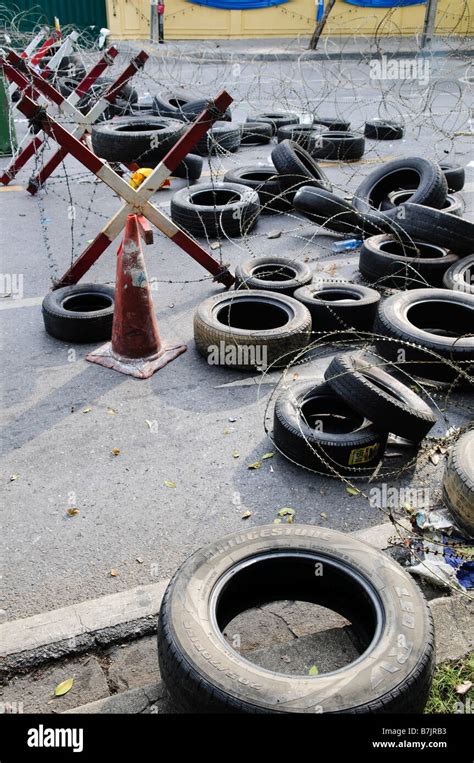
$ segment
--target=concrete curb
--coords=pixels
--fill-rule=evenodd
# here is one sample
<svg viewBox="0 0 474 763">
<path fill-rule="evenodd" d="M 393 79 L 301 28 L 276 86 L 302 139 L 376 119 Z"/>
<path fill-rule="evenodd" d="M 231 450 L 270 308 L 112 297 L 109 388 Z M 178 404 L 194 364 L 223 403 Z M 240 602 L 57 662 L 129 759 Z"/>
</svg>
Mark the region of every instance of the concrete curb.
<svg viewBox="0 0 474 763">
<path fill-rule="evenodd" d="M 0 626 L 0 677 L 5 677 L 14 672 L 22 672 L 47 661 L 82 652 L 98 645 L 102 646 L 152 633 L 157 625 L 155 621 L 168 580 L 163 580 L 156 583 L 93 599 L 74 605 L 5 623 Z"/>
<path fill-rule="evenodd" d="M 446 661 L 452 661 L 460 659 L 467 655 L 473 648 L 472 621 L 474 602 L 469 602 L 465 597 L 457 596 L 434 599 L 429 604 L 433 617 L 436 637 L 436 665 Z M 132 689 L 65 711 L 64 714 L 116 714 L 165 713 L 175 712 L 162 681 L 155 683 Z"/>
<path fill-rule="evenodd" d="M 156 583 L 85 601 L 74 605 L 5 623 L 0 626 L 0 678 L 8 679 L 10 675 L 23 673 L 46 662 L 81 653 L 97 646 L 101 647 L 154 633 L 156 629 L 156 618 L 168 580 L 162 580 Z M 389 522 L 354 532 L 354 536 L 380 549 L 386 549 L 390 544 L 390 538 L 397 534 L 394 526 Z"/>
<path fill-rule="evenodd" d="M 310 51 L 290 52 L 246 53 L 242 51 L 231 51 L 218 54 L 187 55 L 184 51 L 180 54 L 172 52 L 168 53 L 165 51 L 160 53 L 160 57 L 173 61 L 182 61 L 184 57 L 187 63 L 206 64 L 221 64 L 228 63 L 233 64 L 242 62 L 261 61 L 275 62 L 288 61 L 332 61 L 337 60 L 365 62 L 381 56 L 377 51 L 360 51 L 314 52 Z M 433 50 L 428 53 L 410 50 L 391 52 L 387 52 L 387 58 L 403 59 L 420 57 L 451 58 L 462 58 L 474 55 L 474 48 L 453 52 L 443 49 Z"/>
<path fill-rule="evenodd" d="M 83 652 L 97 645 L 102 646 L 153 633 L 156 625 L 155 621 L 168 580 L 162 580 L 156 583 L 93 599 L 74 605 L 5 623 L 0 626 L 0 678 L 6 678 L 13 673 L 22 673 L 33 667 L 48 661 Z M 355 532 L 355 536 L 381 549 L 389 545 L 389 538 L 395 533 L 392 523 L 385 523 L 367 529 Z"/>
</svg>

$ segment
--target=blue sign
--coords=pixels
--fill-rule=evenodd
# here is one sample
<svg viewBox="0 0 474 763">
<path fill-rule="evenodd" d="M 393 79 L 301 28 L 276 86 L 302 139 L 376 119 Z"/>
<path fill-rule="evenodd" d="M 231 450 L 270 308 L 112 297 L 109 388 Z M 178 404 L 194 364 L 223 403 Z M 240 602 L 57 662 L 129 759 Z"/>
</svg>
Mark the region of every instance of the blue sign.
<svg viewBox="0 0 474 763">
<path fill-rule="evenodd" d="M 232 10 L 236 10 L 259 9 L 279 5 L 289 1 L 287 0 L 187 0 L 190 2 L 201 5 L 221 9 Z"/>
</svg>

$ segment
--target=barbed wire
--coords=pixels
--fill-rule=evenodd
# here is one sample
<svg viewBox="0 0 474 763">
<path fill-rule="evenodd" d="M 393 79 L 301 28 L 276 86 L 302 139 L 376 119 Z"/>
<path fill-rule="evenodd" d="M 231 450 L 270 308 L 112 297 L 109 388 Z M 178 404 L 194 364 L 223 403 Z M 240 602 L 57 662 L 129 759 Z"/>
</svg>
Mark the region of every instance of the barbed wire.
<svg viewBox="0 0 474 763">
<path fill-rule="evenodd" d="M 228 60 L 206 59 L 206 53 L 216 53 L 211 42 L 192 52 L 170 42 L 165 52 L 146 44 L 150 59 L 134 78 L 128 96 L 121 97 L 120 109 L 134 113 L 137 95 L 159 95 L 162 99 L 184 97 L 209 99 L 225 85 L 234 99 L 232 109 L 241 121 L 265 111 L 296 112 L 303 124 L 324 116 L 355 123 L 350 132 L 362 137 L 365 120 L 376 117 L 400 123 L 410 140 L 379 141 L 365 137 L 364 157 L 358 161 L 322 160 L 318 163 L 330 172 L 333 191 L 349 201 L 361 172 L 407 154 L 427 155 L 436 160 L 469 157 L 469 147 L 460 140 L 472 133 L 472 65 L 464 40 L 455 30 L 470 21 L 469 3 L 465 0 L 459 13 L 444 10 L 444 17 L 459 18 L 453 33 L 440 36 L 445 56 L 413 53 L 416 77 L 391 77 L 373 72 L 375 56 L 389 55 L 393 62 L 405 60 L 397 55 L 397 40 L 403 31 L 395 25 L 393 9 L 389 9 L 366 44 L 368 52 L 356 63 L 344 55 L 356 38 L 353 29 L 346 39 L 338 37 L 340 57 L 329 57 L 329 43 L 322 38 L 321 49 L 329 58 L 315 61 L 304 51 L 292 61 L 240 59 L 237 53 Z M 84 169 L 76 170 L 67 158 L 35 195 L 44 249 L 53 285 L 66 263 L 72 266 L 93 224 L 109 218 L 96 198 L 99 187 L 108 203 L 114 194 Z M 359 475 L 369 483 L 382 479 L 399 480 L 416 468 L 418 475 L 429 469 L 432 453 L 447 452 L 468 426 L 452 427 L 453 414 L 471 415 L 470 401 L 459 389 L 459 380 L 474 382 L 465 368 L 423 347 L 428 361 L 446 364 L 454 372 L 454 381 L 447 384 L 423 381 L 405 368 L 403 361 L 392 365 L 433 407 L 446 428 L 442 435 L 426 437 L 420 449 L 394 469 L 381 462 L 371 475 Z M 280 233 L 274 252 L 287 255 L 292 263 L 310 258 L 319 278 L 333 280 L 335 275 L 323 270 L 342 257 L 331 250 L 331 242 L 349 238 L 331 229 L 336 215 L 317 225 L 291 209 L 271 216 Z M 337 332 L 319 334 L 313 330 L 310 343 L 296 355 L 275 363 L 263 372 L 258 382 L 259 398 L 269 373 L 277 367 L 281 375 L 265 404 L 264 429 L 276 448 L 269 419 L 276 396 L 283 388 L 291 392 L 295 368 L 341 351 L 368 350 L 374 355 L 375 332 L 356 332 L 327 304 L 326 308 L 349 338 L 339 339 Z M 261 244 L 270 233 L 254 227 L 259 214 L 241 221 L 239 237 L 230 236 L 221 221 L 216 235 L 210 235 L 203 222 L 203 241 L 222 266 L 228 256 L 252 258 L 259 255 Z M 208 155 L 203 157 L 206 178 L 216 199 L 217 183 L 226 172 L 248 163 L 246 153 L 257 169 L 277 143 L 229 152 L 211 130 Z M 20 12 L 0 4 L 0 34 L 8 34 L 12 47 L 23 50 L 40 28 L 31 21 L 35 10 Z M 357 468 L 346 475 L 321 447 L 310 442 L 300 424 L 300 435 L 324 466 L 326 472 L 312 471 L 334 477 L 346 487 L 356 488 L 359 495 L 370 503 L 370 497 L 357 478 Z M 377 507 L 393 525 L 400 544 L 410 542 L 413 555 L 423 566 L 424 554 L 416 544 L 421 535 L 406 528 L 406 513 Z M 100 56 L 97 42 L 86 29 L 75 44 L 75 66 L 87 70 Z M 70 244 L 49 229 L 48 210 L 62 205 L 69 226 Z M 56 143 L 43 135 L 43 143 L 35 153 L 32 174 L 37 177 Z M 406 288 L 428 286 L 428 281 L 407 261 L 401 274 Z M 138 50 L 137 43 L 122 42 L 118 62 L 104 77 L 115 77 L 122 63 Z M 198 278 L 151 278 L 150 282 L 181 285 L 211 282 L 212 276 L 205 274 Z M 394 219 L 389 233 L 405 249 L 417 246 Z M 369 284 L 383 297 L 395 293 L 380 277 Z M 66 129 L 73 129 L 75 121 L 62 112 L 53 114 Z M 89 180 L 94 186 L 84 205 L 78 189 Z M 340 282 L 369 283 L 361 274 L 356 273 Z M 175 322 L 188 320 L 195 306 L 181 312 Z M 68 218 L 67 210 L 81 211 L 80 230 L 76 231 L 77 213 Z M 298 189 L 296 184 L 279 193 L 281 199 Z M 18 114 L 13 103 L 10 115 L 11 131 Z M 31 137 L 29 131 L 19 142 L 18 152 Z M 57 74 L 53 81 L 61 88 L 65 79 Z M 286 241 L 299 246 L 288 254 Z M 20 179 L 31 173 L 31 167 L 20 171 Z M 448 540 L 434 545 L 459 547 Z M 133 173 L 123 168 L 125 179 Z M 135 161 L 146 160 L 146 151 Z M 281 13 L 292 13 L 282 6 Z M 379 233 L 387 233 L 382 224 Z"/>
</svg>

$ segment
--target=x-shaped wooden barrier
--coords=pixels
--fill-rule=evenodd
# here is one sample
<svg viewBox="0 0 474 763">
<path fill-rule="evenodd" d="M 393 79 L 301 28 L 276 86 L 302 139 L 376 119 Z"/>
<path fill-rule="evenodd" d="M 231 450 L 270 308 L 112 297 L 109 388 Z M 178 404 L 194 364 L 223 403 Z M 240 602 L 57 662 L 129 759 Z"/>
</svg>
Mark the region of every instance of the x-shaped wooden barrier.
<svg viewBox="0 0 474 763">
<path fill-rule="evenodd" d="M 226 267 L 221 265 L 202 247 L 155 206 L 149 200 L 198 141 L 234 100 L 226 91 L 222 91 L 207 106 L 139 188 L 135 190 L 103 160 L 94 154 L 72 134 L 49 115 L 44 107 L 40 106 L 25 94 L 18 104 L 18 109 L 30 119 L 34 127 L 41 129 L 55 140 L 65 152 L 69 153 L 113 190 L 123 201 L 123 205 L 109 221 L 95 239 L 76 260 L 71 267 L 55 285 L 56 288 L 77 282 L 90 268 L 125 226 L 128 214 L 136 214 L 145 218 L 212 274 L 215 280 L 229 287 L 233 285 L 235 279 Z"/>
<path fill-rule="evenodd" d="M 76 138 L 81 139 L 85 133 L 90 131 L 92 126 L 107 107 L 114 102 L 123 87 L 144 64 L 148 58 L 148 54 L 143 51 L 133 58 L 125 69 L 110 86 L 103 95 L 85 115 L 77 109 L 75 104 L 87 91 L 100 74 L 110 63 L 107 52 L 103 58 L 89 73 L 81 82 L 75 90 L 73 99 L 67 98 L 36 72 L 26 65 L 24 61 L 14 52 L 10 51 L 2 65 L 7 77 L 17 83 L 25 93 L 34 98 L 40 93 L 58 107 L 60 111 L 73 119 L 76 125 L 72 133 Z M 42 168 L 36 177 L 31 178 L 27 189 L 31 194 L 35 193 L 58 166 L 69 152 L 63 144 L 53 155 Z M 22 167 L 41 144 L 36 137 L 26 149 L 28 156 L 20 159 Z M 11 166 L 0 180 L 5 183 L 3 179 L 8 173 L 9 179 L 12 171 Z M 117 55 L 117 51 L 113 48 L 112 60 Z M 17 158 L 15 168 L 19 169 Z"/>
<path fill-rule="evenodd" d="M 114 59 L 118 54 L 118 50 L 111 46 L 106 52 L 97 64 L 93 66 L 66 99 L 71 104 L 75 106 L 83 95 L 87 93 L 89 89 L 108 66 L 112 64 Z M 10 164 L 6 169 L 0 178 L 0 182 L 6 185 L 13 179 L 18 172 L 38 150 L 43 141 L 37 134 L 22 150 L 18 152 Z M 26 78 L 23 71 L 20 86 L 20 78 L 15 75 L 16 79 L 12 84 L 17 88 L 21 88 L 24 92 L 32 85 Z M 3 66 L 5 73 L 9 78 L 13 77 L 11 70 Z M 30 94 L 37 97 L 41 94 L 35 91 Z M 10 54 L 8 54 L 6 59 L 8 62 Z M 44 72 L 40 76 L 45 77 Z M 11 68 L 15 69 L 13 63 Z"/>
</svg>

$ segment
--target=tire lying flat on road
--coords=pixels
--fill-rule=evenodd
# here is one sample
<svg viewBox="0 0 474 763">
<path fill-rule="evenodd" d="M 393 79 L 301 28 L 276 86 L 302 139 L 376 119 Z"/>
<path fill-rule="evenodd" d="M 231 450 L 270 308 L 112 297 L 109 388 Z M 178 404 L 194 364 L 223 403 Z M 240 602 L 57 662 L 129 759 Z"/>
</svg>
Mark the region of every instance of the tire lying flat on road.
<svg viewBox="0 0 474 763">
<path fill-rule="evenodd" d="M 422 713 L 428 696 L 434 667 L 434 636 L 431 616 L 422 593 L 411 577 L 392 559 L 372 546 L 340 532 L 311 525 L 259 526 L 224 537 L 200 549 L 183 564 L 169 584 L 161 606 L 158 625 L 158 651 L 161 675 L 178 707 L 183 711 L 203 713 L 287 714 L 292 713 Z M 361 653 L 357 659 L 334 672 L 314 676 L 284 674 L 284 664 L 278 673 L 259 666 L 234 649 L 223 634 L 229 623 L 242 611 L 280 600 L 306 601 L 337 611 L 350 621 L 360 641 Z M 319 567 L 325 574 L 314 575 Z"/>
<path fill-rule="evenodd" d="M 312 316 L 313 333 L 333 331 L 345 332 L 352 328 L 362 331 L 371 331 L 380 299 L 380 295 L 376 290 L 357 284 L 339 281 L 328 281 L 324 283 L 318 282 L 300 288 L 295 291 L 293 296 L 307 306 Z"/>
<path fill-rule="evenodd" d="M 111 287 L 98 284 L 77 284 L 57 289 L 48 293 L 42 302 L 42 310 L 45 328 L 49 335 L 65 341 L 85 343 L 111 339 L 115 290 Z"/>
<path fill-rule="evenodd" d="M 242 184 L 222 182 L 204 183 L 181 189 L 174 194 L 171 200 L 170 210 L 172 219 L 177 225 L 196 237 L 210 237 L 215 238 L 223 235 L 231 237 L 239 237 L 245 234 L 255 226 L 260 212 L 260 203 L 258 195 L 254 190 Z"/>
<path fill-rule="evenodd" d="M 185 125 L 181 122 L 172 118 L 148 116 L 129 116 L 119 117 L 92 126 L 92 144 L 94 152 L 99 156 L 113 162 L 136 162 L 145 167 L 158 163 L 186 131 Z"/>
<path fill-rule="evenodd" d="M 293 386 L 281 394 L 276 401 L 274 413 L 274 443 L 282 454 L 297 465 L 333 476 L 344 475 L 352 479 L 369 476 L 382 457 L 387 439 L 386 431 L 379 431 L 362 415 L 354 410 L 336 395 L 328 383 L 318 384 L 309 382 Z"/>
<path fill-rule="evenodd" d="M 446 467 L 443 480 L 443 498 L 445 503 L 451 511 L 459 527 L 467 532 L 470 538 L 474 538 L 474 430 L 470 430 L 462 435 L 452 447 Z"/>
<path fill-rule="evenodd" d="M 278 257 L 266 256 L 251 259 L 237 265 L 235 272 L 235 289 L 262 289 L 292 296 L 295 290 L 311 282 L 312 278 L 312 271 L 306 263 L 287 257 Z"/>
<path fill-rule="evenodd" d="M 431 409 L 413 390 L 396 379 L 381 366 L 382 361 L 376 357 L 366 353 L 336 355 L 329 365 L 325 373 L 325 378 L 333 390 L 351 407 L 360 412 L 380 428 L 415 442 L 421 441 L 436 422 L 436 418 Z"/>
<path fill-rule="evenodd" d="M 380 235 L 366 238 L 361 248 L 359 260 L 359 269 L 363 276 L 369 281 L 384 287 L 390 287 L 402 289 L 417 288 L 428 286 L 441 286 L 445 272 L 458 261 L 457 255 L 441 247 L 421 241 L 414 241 L 408 246 L 400 242 L 393 236 Z"/>
<path fill-rule="evenodd" d="M 253 291 L 247 290 L 216 295 L 205 300 L 198 306 L 194 318 L 194 336 L 197 350 L 211 364 L 243 369 L 265 368 L 273 364 L 277 367 L 285 366 L 310 342 L 311 332 L 311 317 L 308 311 L 303 305 L 287 295 L 257 290 Z"/>
</svg>

